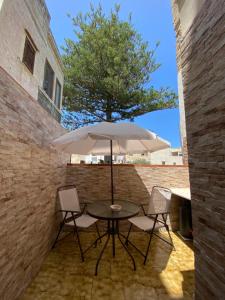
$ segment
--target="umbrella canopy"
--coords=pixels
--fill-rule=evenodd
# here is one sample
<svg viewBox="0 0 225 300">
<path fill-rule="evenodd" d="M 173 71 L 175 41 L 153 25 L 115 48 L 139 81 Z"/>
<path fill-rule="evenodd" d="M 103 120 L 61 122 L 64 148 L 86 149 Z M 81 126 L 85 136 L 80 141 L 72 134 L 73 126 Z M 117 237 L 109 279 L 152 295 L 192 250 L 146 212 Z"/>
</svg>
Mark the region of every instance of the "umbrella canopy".
<svg viewBox="0 0 225 300">
<path fill-rule="evenodd" d="M 111 155 L 110 141 L 112 141 L 113 154 L 121 155 L 126 154 L 136 154 L 156 151 L 170 147 L 170 143 L 157 136 L 156 134 L 148 130 L 142 128 L 132 123 L 113 123 L 103 122 L 96 125 L 83 127 L 65 134 L 52 142 L 59 150 L 73 154 L 77 154 L 86 155 L 90 154 L 95 155 Z"/>
<path fill-rule="evenodd" d="M 103 122 L 93 126 L 87 126 L 67 133 L 53 141 L 53 144 L 60 150 L 72 154 L 81 154 L 106 155 L 110 155 L 111 167 L 111 195 L 112 205 L 114 202 L 113 171 L 113 165 L 112 158 L 113 154 L 126 154 L 152 152 L 170 147 L 170 143 L 160 138 L 154 133 L 148 130 L 143 129 L 136 125 L 131 123 L 113 123 Z"/>
</svg>

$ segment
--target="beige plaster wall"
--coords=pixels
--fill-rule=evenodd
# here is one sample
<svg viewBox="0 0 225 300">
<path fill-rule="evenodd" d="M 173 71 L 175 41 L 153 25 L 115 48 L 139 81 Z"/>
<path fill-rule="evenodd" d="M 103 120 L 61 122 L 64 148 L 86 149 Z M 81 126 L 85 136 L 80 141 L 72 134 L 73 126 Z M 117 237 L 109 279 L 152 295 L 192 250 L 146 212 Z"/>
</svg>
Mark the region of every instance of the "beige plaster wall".
<svg viewBox="0 0 225 300">
<path fill-rule="evenodd" d="M 57 56 L 57 51 L 54 46 L 49 26 L 50 16 L 43 0 L 3 0 L 2 5 L 0 5 L 0 66 L 6 70 L 33 98 L 37 99 L 38 91 L 38 87 L 43 87 L 45 61 L 48 60 L 55 73 L 55 82 L 57 77 L 62 86 L 64 81 L 62 67 L 59 59 Z M 38 49 L 35 57 L 34 74 L 32 74 L 22 62 L 26 34 L 25 29 L 29 32 Z M 54 82 L 53 97 L 54 100 L 55 84 Z"/>
<path fill-rule="evenodd" d="M 181 24 L 181 28 L 183 36 L 184 35 L 188 29 L 189 29 L 193 22 L 195 17 L 197 16 L 205 0 L 177 0 L 179 11 L 180 18 Z"/>
</svg>

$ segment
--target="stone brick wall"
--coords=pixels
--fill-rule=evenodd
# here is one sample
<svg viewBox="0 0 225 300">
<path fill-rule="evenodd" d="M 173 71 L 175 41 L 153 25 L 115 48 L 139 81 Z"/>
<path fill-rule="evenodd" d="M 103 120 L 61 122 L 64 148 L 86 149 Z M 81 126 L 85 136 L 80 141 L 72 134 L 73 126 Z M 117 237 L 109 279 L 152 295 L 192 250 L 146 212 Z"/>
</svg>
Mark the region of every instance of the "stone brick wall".
<svg viewBox="0 0 225 300">
<path fill-rule="evenodd" d="M 188 168 L 185 166 L 166 166 L 158 165 L 160 166 L 148 165 L 114 165 L 113 169 L 114 175 L 114 196 L 116 200 L 127 200 L 139 203 L 148 203 L 152 188 L 155 185 L 165 186 L 169 188 L 172 187 L 189 187 L 189 179 Z M 75 184 L 78 190 L 79 197 L 81 201 L 85 201 L 106 200 L 111 199 L 111 188 L 110 165 L 83 165 L 76 164 L 72 165 L 68 165 L 67 172 L 67 184 Z M 174 197 L 172 203 L 171 225 L 173 229 L 177 229 L 179 220 L 179 206 L 180 200 Z"/>
<path fill-rule="evenodd" d="M 16 299 L 37 273 L 46 255 L 50 248 L 55 231 L 55 202 L 56 188 L 64 183 L 66 169 L 67 157 L 58 153 L 48 145 L 50 140 L 62 134 L 64 131 L 56 121 L 31 97 L 0 67 L 0 238 L 1 242 L 0 253 L 0 300 L 11 300 Z"/>
<path fill-rule="evenodd" d="M 173 1 L 174 23 L 177 36 L 177 52 L 178 66 L 182 70 L 184 91 L 187 131 L 187 138 L 189 157 L 191 191 L 192 195 L 192 211 L 194 231 L 195 257 L 195 274 L 196 282 L 195 299 L 223 299 L 225 294 L 225 269 L 224 265 L 225 257 L 225 145 L 224 141 L 225 133 L 225 54 L 225 32 L 224 28 L 225 12 L 225 0 L 205 1 L 189 29 L 182 35 L 179 12 L 177 1 Z"/>
<path fill-rule="evenodd" d="M 120 200 L 127 200 L 139 203 L 148 202 L 153 185 L 158 185 L 168 187 L 189 187 L 188 167 L 182 166 L 167 166 L 161 165 L 157 166 L 151 165 L 113 165 L 114 179 L 114 191 L 115 199 Z M 79 193 L 79 197 L 81 201 L 96 200 L 104 200 L 111 199 L 111 190 L 110 167 L 109 165 L 91 165 L 69 164 L 67 168 L 67 184 L 75 184 Z"/>
</svg>

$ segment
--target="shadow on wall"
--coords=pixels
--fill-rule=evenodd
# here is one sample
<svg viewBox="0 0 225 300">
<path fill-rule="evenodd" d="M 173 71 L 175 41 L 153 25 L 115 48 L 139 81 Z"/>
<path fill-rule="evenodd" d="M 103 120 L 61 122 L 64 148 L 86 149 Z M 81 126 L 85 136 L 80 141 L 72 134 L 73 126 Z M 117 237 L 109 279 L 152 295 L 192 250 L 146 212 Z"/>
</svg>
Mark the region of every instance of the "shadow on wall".
<svg viewBox="0 0 225 300">
<path fill-rule="evenodd" d="M 137 203 L 148 202 L 152 187 L 156 185 L 167 187 L 189 187 L 189 180 L 188 167 L 184 166 L 149 166 L 127 165 L 113 165 L 114 181 L 114 194 L 116 200 L 129 200 Z M 111 199 L 111 189 L 110 166 L 106 165 L 82 165 L 78 164 L 72 165 L 69 164 L 67 168 L 67 176 L 66 180 L 67 184 L 74 184 L 77 188 L 79 195 L 81 201 L 86 201 L 107 200 Z"/>
<path fill-rule="evenodd" d="M 134 202 L 138 204 L 144 203 L 148 204 L 153 186 L 157 185 L 167 187 L 189 187 L 189 181 L 188 168 L 184 166 L 150 166 L 124 165 L 114 165 L 113 169 L 114 175 L 114 194 L 115 200 L 126 200 Z M 110 167 L 107 165 L 68 165 L 67 170 L 67 176 L 66 180 L 67 184 L 74 184 L 78 191 L 80 201 L 86 201 L 107 200 L 111 199 L 111 186 Z M 177 201 L 172 201 L 172 210 L 176 213 L 171 223 L 175 224 L 178 220 L 178 210 L 177 206 L 179 202 L 177 199 L 173 199 Z M 123 225 L 122 229 L 126 231 L 128 229 Z M 120 224 L 126 223 L 125 221 Z M 177 225 L 173 228 L 176 229 Z"/>
<path fill-rule="evenodd" d="M 181 273 L 183 277 L 182 286 L 182 290 L 188 292 L 192 297 L 193 295 L 193 300 L 194 298 L 194 270 L 184 270 L 186 271 L 181 271 Z"/>
</svg>

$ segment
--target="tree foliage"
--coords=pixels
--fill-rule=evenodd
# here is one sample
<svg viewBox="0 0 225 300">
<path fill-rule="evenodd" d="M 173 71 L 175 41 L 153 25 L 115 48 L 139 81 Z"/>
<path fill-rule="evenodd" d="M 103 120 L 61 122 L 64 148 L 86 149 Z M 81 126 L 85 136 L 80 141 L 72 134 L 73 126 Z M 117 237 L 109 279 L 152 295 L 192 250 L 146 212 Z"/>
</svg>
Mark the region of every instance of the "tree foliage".
<svg viewBox="0 0 225 300">
<path fill-rule="evenodd" d="M 167 88 L 155 89 L 151 84 L 151 74 L 157 70 L 160 66 L 155 60 L 155 52 L 156 46 L 154 50 L 150 50 L 148 45 L 136 31 L 133 27 L 130 16 L 127 22 L 120 20 L 119 13 L 120 8 L 117 4 L 108 17 L 103 12 L 101 5 L 96 8 L 91 5 L 90 12 L 84 15 L 80 13 L 74 18 L 72 18 L 75 36 L 75 40 L 66 39 L 66 45 L 64 48 L 63 60 L 65 68 L 65 74 L 64 107 L 66 111 L 64 121 L 65 125 L 71 128 L 77 127 L 85 124 L 106 121 L 114 122 L 122 120 L 132 120 L 136 117 L 149 112 L 174 107 L 176 104 L 176 94 Z"/>
</svg>

